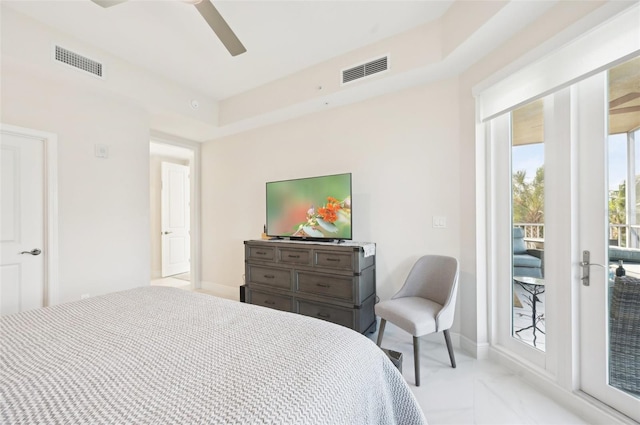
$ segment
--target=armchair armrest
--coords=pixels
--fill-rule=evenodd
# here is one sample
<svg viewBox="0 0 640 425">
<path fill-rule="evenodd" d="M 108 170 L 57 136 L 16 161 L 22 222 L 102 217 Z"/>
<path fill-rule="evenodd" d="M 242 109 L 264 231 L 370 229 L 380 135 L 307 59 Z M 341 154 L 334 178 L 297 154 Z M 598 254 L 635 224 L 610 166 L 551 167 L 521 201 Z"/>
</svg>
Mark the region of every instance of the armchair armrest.
<svg viewBox="0 0 640 425">
<path fill-rule="evenodd" d="M 544 277 L 544 250 L 542 249 L 527 249 L 528 254 L 540 259 L 541 261 L 541 268 L 542 274 Z"/>
<path fill-rule="evenodd" d="M 533 256 L 542 260 L 544 260 L 544 250 L 540 249 L 527 249 L 527 252 L 528 254 Z"/>
</svg>

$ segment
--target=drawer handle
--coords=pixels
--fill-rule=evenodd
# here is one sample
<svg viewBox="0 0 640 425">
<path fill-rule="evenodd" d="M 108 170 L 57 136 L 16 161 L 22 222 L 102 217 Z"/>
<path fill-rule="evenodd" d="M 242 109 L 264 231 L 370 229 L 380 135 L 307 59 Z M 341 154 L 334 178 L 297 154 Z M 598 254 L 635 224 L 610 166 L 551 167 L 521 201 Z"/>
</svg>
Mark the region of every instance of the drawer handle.
<svg viewBox="0 0 640 425">
<path fill-rule="evenodd" d="M 269 305 L 274 305 L 277 304 L 273 301 L 269 300 L 265 300 L 264 303 L 264 304 Z"/>
<path fill-rule="evenodd" d="M 289 254 L 288 257 L 291 258 L 300 258 L 300 255 L 293 255 Z"/>
<path fill-rule="evenodd" d="M 326 260 L 330 262 L 340 262 L 340 259 L 338 258 L 327 258 Z"/>
<path fill-rule="evenodd" d="M 330 285 L 329 284 L 317 283 L 316 285 L 319 287 L 326 288 L 330 288 Z"/>
<path fill-rule="evenodd" d="M 274 279 L 275 277 L 275 275 L 265 275 L 267 274 L 263 275 L 264 278 L 269 279 Z"/>
<path fill-rule="evenodd" d="M 317 314 L 318 317 L 325 318 L 325 319 L 330 318 L 330 314 L 322 313 L 321 312 Z"/>
<path fill-rule="evenodd" d="M 259 255 L 266 255 L 266 252 L 262 251 L 256 251 L 256 254 Z"/>
</svg>

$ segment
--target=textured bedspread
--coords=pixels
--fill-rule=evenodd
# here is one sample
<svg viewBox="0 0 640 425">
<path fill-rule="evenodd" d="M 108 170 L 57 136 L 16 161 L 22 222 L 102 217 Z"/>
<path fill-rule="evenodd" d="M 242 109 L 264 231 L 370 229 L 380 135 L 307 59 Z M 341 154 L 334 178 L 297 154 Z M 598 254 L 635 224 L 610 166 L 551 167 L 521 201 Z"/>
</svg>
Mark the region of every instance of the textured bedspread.
<svg viewBox="0 0 640 425">
<path fill-rule="evenodd" d="M 0 423 L 83 424 L 189 424 L 206 423 L 229 424 L 424 424 L 421 411 L 401 375 L 372 341 L 350 329 L 314 319 L 172 288 L 152 287 L 126 291 L 0 318 Z"/>
</svg>

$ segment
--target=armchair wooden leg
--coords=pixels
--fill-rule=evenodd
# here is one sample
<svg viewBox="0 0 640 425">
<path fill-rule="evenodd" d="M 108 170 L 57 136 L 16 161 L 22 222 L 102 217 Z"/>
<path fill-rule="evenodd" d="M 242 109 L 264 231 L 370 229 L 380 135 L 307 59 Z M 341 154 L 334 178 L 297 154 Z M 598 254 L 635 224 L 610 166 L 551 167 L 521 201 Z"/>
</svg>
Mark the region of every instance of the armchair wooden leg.
<svg viewBox="0 0 640 425">
<path fill-rule="evenodd" d="M 415 378 L 415 382 L 416 386 L 420 386 L 420 368 L 419 345 L 419 338 L 413 335 L 414 357 Z"/>
<path fill-rule="evenodd" d="M 450 330 L 445 330 L 443 331 L 448 351 L 452 367 L 456 369 L 456 363 L 454 353 L 450 336 L 449 331 Z"/>
<path fill-rule="evenodd" d="M 380 348 L 383 335 L 385 329 L 386 321 L 386 320 L 381 318 L 379 331 L 378 333 L 377 344 Z"/>
</svg>

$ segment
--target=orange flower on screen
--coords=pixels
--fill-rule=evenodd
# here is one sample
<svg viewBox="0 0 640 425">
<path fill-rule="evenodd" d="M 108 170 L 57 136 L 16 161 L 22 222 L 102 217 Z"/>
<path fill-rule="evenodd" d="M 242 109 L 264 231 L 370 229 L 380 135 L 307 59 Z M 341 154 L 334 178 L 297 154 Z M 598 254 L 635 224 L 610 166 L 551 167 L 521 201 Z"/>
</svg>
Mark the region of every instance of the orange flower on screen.
<svg viewBox="0 0 640 425">
<path fill-rule="evenodd" d="M 328 197 L 328 203 L 326 207 L 328 209 L 333 212 L 337 211 L 341 209 L 341 206 L 338 200 L 332 197 Z"/>
<path fill-rule="evenodd" d="M 325 207 L 327 208 L 323 207 L 318 209 L 318 213 L 322 218 L 325 221 L 332 223 L 336 221 L 337 219 L 337 215 L 334 209 L 333 209 L 329 206 Z"/>
</svg>

